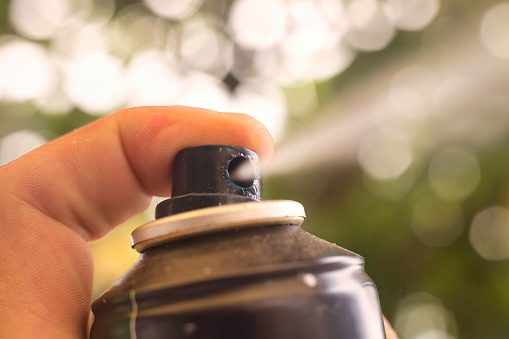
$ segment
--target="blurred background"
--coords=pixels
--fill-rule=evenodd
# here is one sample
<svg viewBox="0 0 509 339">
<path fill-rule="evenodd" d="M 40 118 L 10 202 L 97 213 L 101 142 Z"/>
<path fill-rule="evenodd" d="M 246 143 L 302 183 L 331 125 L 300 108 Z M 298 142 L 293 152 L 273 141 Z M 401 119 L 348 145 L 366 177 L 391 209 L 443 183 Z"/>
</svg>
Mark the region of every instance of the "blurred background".
<svg viewBox="0 0 509 339">
<path fill-rule="evenodd" d="M 509 113 L 509 2 L 464 0 L 143 0 L 1 0 L 0 5 L 0 165 L 9 162 L 33 148 L 122 107 L 141 105 L 189 105 L 231 112 L 248 112 L 265 124 L 277 142 L 277 154 L 265 174 L 265 199 L 285 198 L 303 202 L 309 217 L 302 227 L 312 233 L 366 257 L 366 270 L 378 287 L 383 310 L 402 339 L 509 338 Z M 96 260 L 95 297 L 113 283 L 138 257 L 130 247 L 129 233 L 137 226 L 153 219 L 153 209 L 128 221 L 104 239 L 92 244 Z"/>
</svg>

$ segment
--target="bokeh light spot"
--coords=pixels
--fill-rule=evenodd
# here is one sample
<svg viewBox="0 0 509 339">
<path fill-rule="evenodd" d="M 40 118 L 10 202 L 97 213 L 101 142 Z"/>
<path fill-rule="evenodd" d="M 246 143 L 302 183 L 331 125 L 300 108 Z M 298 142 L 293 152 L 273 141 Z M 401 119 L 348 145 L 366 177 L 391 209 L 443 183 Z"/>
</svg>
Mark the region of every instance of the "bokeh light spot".
<svg viewBox="0 0 509 339">
<path fill-rule="evenodd" d="M 87 24 L 80 27 L 79 31 L 72 41 L 73 51 L 75 54 L 79 54 L 92 50 L 106 51 L 108 45 L 106 39 L 103 29 L 100 25 L 94 24 Z"/>
<path fill-rule="evenodd" d="M 219 22 L 214 18 L 197 16 L 188 21 L 183 28 L 182 35 L 182 44 L 180 48 L 180 55 L 188 66 L 194 69 L 210 73 L 218 78 L 222 78 L 231 68 L 233 61 L 233 48 L 230 40 L 224 33 Z"/>
<path fill-rule="evenodd" d="M 78 56 L 67 64 L 65 68 L 66 75 L 64 85 L 64 89 L 68 96 L 74 104 L 89 114 L 98 115 L 106 113 L 118 108 L 125 104 L 127 99 L 127 86 L 124 71 L 120 60 L 108 54 L 98 51 L 91 51 Z"/>
<path fill-rule="evenodd" d="M 425 244 L 429 246 L 444 246 L 449 245 L 455 241 L 462 232 L 464 225 L 462 212 L 460 206 L 456 203 L 442 200 L 435 196 L 430 196 L 417 203 L 414 207 L 412 222 L 412 228 L 419 239 Z"/>
<path fill-rule="evenodd" d="M 135 55 L 132 59 L 127 69 L 127 80 L 129 84 L 130 92 L 128 103 L 129 106 L 148 105 L 172 105 L 179 92 L 180 77 L 174 70 L 170 57 L 161 51 L 153 49 L 141 52 Z"/>
<path fill-rule="evenodd" d="M 262 74 L 265 78 L 270 78 L 277 82 L 278 84 L 287 86 L 295 83 L 306 77 L 307 62 L 307 58 L 288 58 L 269 51 L 257 53 L 254 58 L 254 66 L 257 73 Z"/>
<path fill-rule="evenodd" d="M 357 54 L 348 46 L 342 43 L 339 44 L 330 48 L 319 50 L 309 57 L 308 64 L 308 69 L 306 78 L 321 81 L 326 80 L 345 70 L 354 60 Z"/>
<path fill-rule="evenodd" d="M 329 49 L 337 44 L 343 36 L 346 30 L 342 31 L 328 24 L 324 19 L 320 12 L 310 3 L 301 1 L 302 2 L 294 2 L 290 4 L 290 11 L 293 15 L 293 18 L 296 23 L 292 31 L 283 42 L 282 50 L 288 57 L 306 57 L 322 49 Z M 341 20 L 344 22 L 347 20 Z"/>
<path fill-rule="evenodd" d="M 372 22 L 376 15 L 378 10 L 378 5 L 376 0 L 357 0 L 350 2 L 347 9 L 351 24 L 358 28 L 363 28 L 368 26 Z"/>
<path fill-rule="evenodd" d="M 202 72 L 195 71 L 189 73 L 183 80 L 181 87 L 181 95 L 178 99 L 178 105 L 205 108 L 224 112 L 228 112 L 232 111 L 230 93 L 224 84 L 219 80 L 214 77 Z"/>
<path fill-rule="evenodd" d="M 137 52 L 143 50 L 161 46 L 166 44 L 165 37 L 166 39 L 167 28 L 164 22 L 161 18 L 155 17 L 151 15 L 143 15 L 134 19 L 128 24 L 127 33 L 127 40 L 129 40 L 132 45 L 133 52 Z"/>
<path fill-rule="evenodd" d="M 21 130 L 10 134 L 6 136 L 0 140 L 0 166 L 5 164 L 16 159 L 21 156 L 46 143 L 48 141 L 43 136 L 35 132 L 27 130 Z"/>
<path fill-rule="evenodd" d="M 412 163 L 413 157 L 409 144 L 403 140 L 393 140 L 380 133 L 374 133 L 365 137 L 361 143 L 358 154 L 358 160 L 361 166 L 366 173 L 373 178 L 381 180 L 395 179 L 401 175 L 409 166 Z"/>
<path fill-rule="evenodd" d="M 47 50 L 40 45 L 21 39 L 15 38 L 6 41 L 0 45 L 0 93 L 5 99 L 15 101 L 23 101 L 33 99 L 42 98 L 46 96 L 53 90 L 57 83 L 57 75 L 55 67 L 48 54 Z"/>
<path fill-rule="evenodd" d="M 363 175 L 363 183 L 372 195 L 377 198 L 383 200 L 394 201 L 405 198 L 405 196 L 415 184 L 416 180 L 416 171 L 414 168 L 410 167 L 399 176 L 397 178 L 389 179 L 384 179 L 382 180 L 373 178 L 368 175 Z"/>
<path fill-rule="evenodd" d="M 78 7 L 77 11 L 78 17 L 80 14 L 80 12 L 88 12 L 87 21 L 96 24 L 100 25 L 104 25 L 108 23 L 112 18 L 116 11 L 117 0 L 80 0 L 77 5 L 76 0 L 72 0 L 73 7 Z"/>
<path fill-rule="evenodd" d="M 382 49 L 388 45 L 394 36 L 395 32 L 393 27 L 380 4 L 374 0 L 357 0 L 350 3 L 347 8 L 347 13 L 351 23 L 350 30 L 346 35 L 346 39 L 351 46 L 356 49 L 362 51 L 376 51 Z"/>
<path fill-rule="evenodd" d="M 398 303 L 396 311 L 395 330 L 401 338 L 424 339 L 452 339 L 456 338 L 457 327 L 454 315 L 441 304 L 440 300 L 428 294 L 420 292 L 407 296 Z"/>
<path fill-rule="evenodd" d="M 477 157 L 473 152 L 465 148 L 458 146 L 451 146 L 441 150 L 435 154 L 430 164 L 429 173 L 429 181 L 432 187 L 440 198 L 448 200 L 463 200 L 472 194 L 480 183 L 481 174 Z"/>
<path fill-rule="evenodd" d="M 218 38 L 214 28 L 209 26 L 202 20 L 194 20 L 183 27 L 181 53 L 182 57 L 195 68 L 199 70 L 205 71 L 213 65 L 219 56 Z"/>
<path fill-rule="evenodd" d="M 9 17 L 12 25 L 16 30 L 20 34 L 28 38 L 35 39 L 47 39 L 52 37 L 58 27 L 70 13 L 70 4 L 68 0 L 12 0 L 9 9 Z"/>
<path fill-rule="evenodd" d="M 496 57 L 509 58 L 509 2 L 505 2 L 496 5 L 485 12 L 482 19 L 480 34 L 481 40 L 487 50 Z"/>
<path fill-rule="evenodd" d="M 409 141 L 421 130 L 423 121 L 422 119 L 416 119 L 412 117 L 409 118 L 407 114 L 403 115 L 393 113 L 400 113 L 395 111 L 391 97 L 391 90 L 386 93 L 383 93 L 375 103 L 372 112 L 373 119 L 379 130 L 389 138 L 396 140 L 405 140 Z"/>
<path fill-rule="evenodd" d="M 106 51 L 108 48 L 107 33 L 104 26 L 94 23 L 81 22 L 80 20 L 77 20 L 63 30 L 59 31 L 57 35 L 53 38 L 51 49 L 56 52 L 60 56 L 72 58 L 93 50 L 102 51 Z"/>
<path fill-rule="evenodd" d="M 234 38 L 238 44 L 248 49 L 265 49 L 274 46 L 282 40 L 286 32 L 287 14 L 287 10 L 279 0 L 240 0 L 233 4 L 230 15 L 230 24 Z"/>
<path fill-rule="evenodd" d="M 388 0 L 385 8 L 391 20 L 398 29 L 412 31 L 424 29 L 436 16 L 440 8 L 440 0 Z"/>
<path fill-rule="evenodd" d="M 188 17 L 194 13 L 198 9 L 201 4 L 201 0 L 143 0 L 147 7 L 154 12 L 154 13 L 163 17 L 174 19 L 184 19 Z"/>
<path fill-rule="evenodd" d="M 52 93 L 50 93 L 47 97 L 36 100 L 40 110 L 47 115 L 63 115 L 69 112 L 73 107 L 73 105 L 61 87 L 57 86 Z"/>
<path fill-rule="evenodd" d="M 414 65 L 406 67 L 395 73 L 392 79 L 389 99 L 394 110 L 401 116 L 409 119 L 422 120 L 427 117 L 430 112 L 429 96 L 433 94 L 437 84 L 437 80 L 433 72 L 426 68 L 418 65 Z"/>
<path fill-rule="evenodd" d="M 319 8 L 323 18 L 331 24 L 341 28 L 345 29 L 344 34 L 348 26 L 348 23 L 345 17 L 344 4 L 342 1 L 332 0 L 318 0 L 316 1 L 310 1 L 311 6 L 315 6 Z M 304 12 L 302 16 L 305 16 Z"/>
<path fill-rule="evenodd" d="M 481 257 L 487 260 L 504 260 L 509 259 L 509 210 L 501 207 L 490 207 L 476 214 L 471 225 L 469 237 L 472 246 Z"/>
</svg>

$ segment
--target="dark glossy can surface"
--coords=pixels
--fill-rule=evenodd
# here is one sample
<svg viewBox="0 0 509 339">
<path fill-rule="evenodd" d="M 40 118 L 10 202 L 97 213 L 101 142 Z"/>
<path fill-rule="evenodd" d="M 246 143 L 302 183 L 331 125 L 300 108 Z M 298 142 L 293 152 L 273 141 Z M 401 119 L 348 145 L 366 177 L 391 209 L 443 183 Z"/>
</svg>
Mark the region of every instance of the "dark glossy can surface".
<svg viewBox="0 0 509 339">
<path fill-rule="evenodd" d="M 375 286 L 363 270 L 363 258 L 311 235 L 296 225 L 276 225 L 182 240 L 177 243 L 159 246 L 143 252 L 134 266 L 107 292 L 94 303 L 95 322 L 92 331 L 92 338 L 271 338 L 329 339 L 384 338 L 381 314 Z"/>
<path fill-rule="evenodd" d="M 236 339 L 279 339 L 284 338 L 307 339 L 374 339 L 385 338 L 379 302 L 375 286 L 364 271 L 364 261 L 360 256 L 305 232 L 296 222 L 268 223 L 234 227 L 174 239 L 144 249 L 134 266 L 92 305 L 95 318 L 91 333 L 91 339 L 113 338 Z M 249 202 L 246 204 L 264 204 L 261 202 Z"/>
</svg>

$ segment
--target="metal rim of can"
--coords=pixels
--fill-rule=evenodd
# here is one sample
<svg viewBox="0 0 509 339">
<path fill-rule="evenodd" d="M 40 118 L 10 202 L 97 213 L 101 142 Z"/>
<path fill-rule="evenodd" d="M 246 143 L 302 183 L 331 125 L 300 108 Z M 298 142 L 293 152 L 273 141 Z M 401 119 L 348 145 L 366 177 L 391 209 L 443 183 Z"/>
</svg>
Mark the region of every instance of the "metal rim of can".
<svg viewBox="0 0 509 339">
<path fill-rule="evenodd" d="M 301 225 L 306 217 L 304 207 L 296 201 L 284 200 L 270 200 L 266 201 L 249 202 L 209 207 L 181 213 L 152 221 L 137 228 L 131 233 L 131 244 L 133 248 L 140 252 L 152 247 L 175 240 L 201 234 L 233 229 L 237 229 L 254 227 L 275 224 L 285 224 L 292 223 Z"/>
</svg>

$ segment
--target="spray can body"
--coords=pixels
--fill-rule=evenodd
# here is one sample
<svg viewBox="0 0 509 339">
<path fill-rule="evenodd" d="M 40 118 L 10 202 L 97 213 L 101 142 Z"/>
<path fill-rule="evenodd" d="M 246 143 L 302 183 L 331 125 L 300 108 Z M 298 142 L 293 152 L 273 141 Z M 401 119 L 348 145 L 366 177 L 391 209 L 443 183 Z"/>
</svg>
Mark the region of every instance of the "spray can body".
<svg viewBox="0 0 509 339">
<path fill-rule="evenodd" d="M 360 256 L 305 232 L 300 226 L 304 216 L 300 204 L 290 201 L 244 201 L 226 205 L 212 206 L 186 211 L 158 219 L 155 224 L 141 230 L 133 244 L 142 253 L 134 266 L 92 305 L 95 318 L 91 333 L 91 339 L 112 338 L 127 338 L 262 339 L 294 338 L 299 339 L 372 339 L 385 338 L 381 313 L 375 285 L 364 271 L 364 261 Z M 171 229 L 173 233 L 164 232 L 160 229 Z"/>
</svg>

